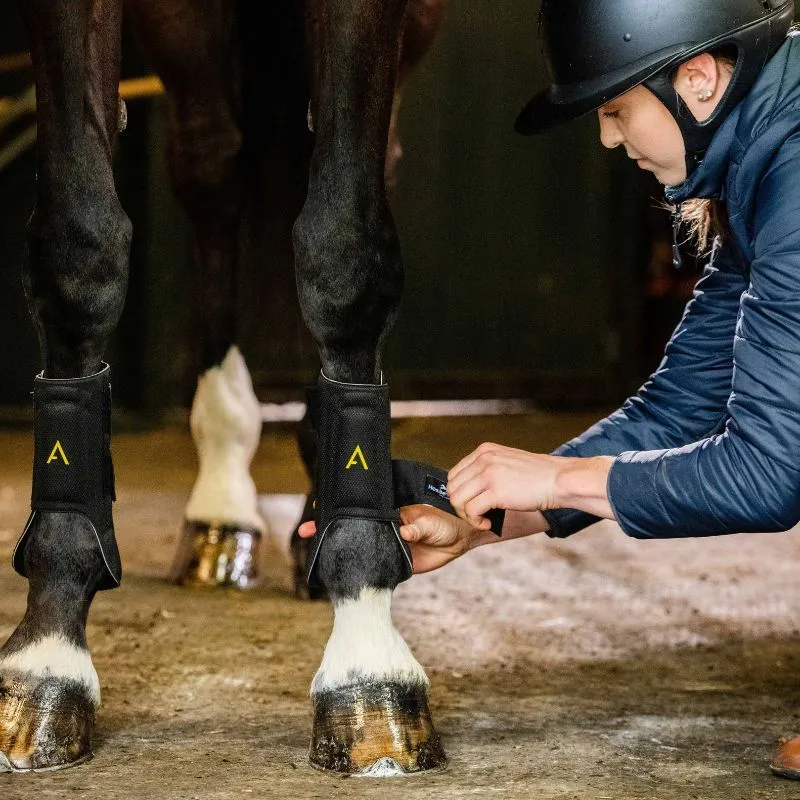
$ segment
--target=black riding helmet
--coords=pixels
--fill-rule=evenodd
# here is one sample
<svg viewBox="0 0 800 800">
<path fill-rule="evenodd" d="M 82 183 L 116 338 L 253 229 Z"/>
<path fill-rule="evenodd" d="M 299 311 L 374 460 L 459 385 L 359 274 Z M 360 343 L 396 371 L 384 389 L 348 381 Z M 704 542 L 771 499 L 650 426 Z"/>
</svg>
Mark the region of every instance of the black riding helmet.
<svg viewBox="0 0 800 800">
<path fill-rule="evenodd" d="M 688 173 L 692 172 L 703 156 L 720 124 L 751 88 L 762 68 L 783 43 L 793 20 L 794 0 L 543 0 L 539 20 L 539 40 L 553 85 L 535 96 L 517 118 L 516 131 L 531 136 L 593 111 L 641 83 L 663 102 L 677 121 L 686 143 Z M 729 87 L 711 117 L 700 124 L 675 92 L 671 81 L 678 66 L 699 53 L 731 47 L 738 57 Z"/>
</svg>

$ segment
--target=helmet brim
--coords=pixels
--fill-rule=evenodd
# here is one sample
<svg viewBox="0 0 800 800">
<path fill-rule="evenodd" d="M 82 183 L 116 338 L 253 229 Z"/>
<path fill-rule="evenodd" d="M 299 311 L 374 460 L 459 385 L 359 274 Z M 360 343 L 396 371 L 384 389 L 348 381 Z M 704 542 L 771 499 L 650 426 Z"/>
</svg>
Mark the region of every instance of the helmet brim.
<svg viewBox="0 0 800 800">
<path fill-rule="evenodd" d="M 644 82 L 658 71 L 669 67 L 674 57 L 674 52 L 662 51 L 645 62 L 631 65 L 608 75 L 604 75 L 593 81 L 575 86 L 553 86 L 538 93 L 521 111 L 514 126 L 515 130 L 525 136 L 533 136 L 589 114 Z"/>
<path fill-rule="evenodd" d="M 530 136 L 545 132 L 563 123 L 575 120 L 592 112 L 638 85 L 642 84 L 660 70 L 668 68 L 682 55 L 692 53 L 691 45 L 679 45 L 667 48 L 639 61 L 592 80 L 578 84 L 563 86 L 552 86 L 538 93 L 525 107 L 516 119 L 515 130 L 520 134 Z"/>
<path fill-rule="evenodd" d="M 519 114 L 515 123 L 515 129 L 517 133 L 527 136 L 531 136 L 546 132 L 560 125 L 580 118 L 587 115 L 601 107 L 607 100 L 603 97 L 588 97 L 581 100 L 565 103 L 561 103 L 553 101 L 551 89 L 547 89 L 537 94 L 524 108 Z"/>
</svg>

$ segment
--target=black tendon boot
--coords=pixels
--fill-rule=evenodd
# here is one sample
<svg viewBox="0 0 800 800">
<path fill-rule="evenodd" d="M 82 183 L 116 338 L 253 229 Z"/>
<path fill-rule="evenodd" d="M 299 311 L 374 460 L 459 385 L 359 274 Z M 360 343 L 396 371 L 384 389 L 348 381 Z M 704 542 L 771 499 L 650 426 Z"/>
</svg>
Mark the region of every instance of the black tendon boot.
<svg viewBox="0 0 800 800">
<path fill-rule="evenodd" d="M 117 588 L 121 579 L 121 562 L 115 537 L 111 504 L 115 500 L 114 475 L 110 446 L 111 428 L 110 422 L 111 402 L 110 367 L 105 365 L 96 375 L 72 379 L 48 379 L 39 374 L 34 381 L 34 457 L 31 514 L 13 555 L 13 565 L 18 573 L 25 577 L 24 550 L 38 512 L 66 512 L 83 514 L 92 525 L 106 567 L 97 589 Z"/>
<path fill-rule="evenodd" d="M 391 524 L 404 556 L 405 570 L 402 580 L 409 578 L 413 572 L 409 548 L 399 534 L 400 518 L 395 504 L 390 444 L 390 405 L 388 384 L 347 384 L 330 380 L 322 373 L 319 378 L 317 391 L 309 394 L 310 415 L 313 427 L 318 431 L 316 524 L 318 534 L 314 537 L 308 577 L 309 585 L 318 586 L 315 569 L 327 530 L 335 520 L 350 519 L 383 521 Z"/>
</svg>

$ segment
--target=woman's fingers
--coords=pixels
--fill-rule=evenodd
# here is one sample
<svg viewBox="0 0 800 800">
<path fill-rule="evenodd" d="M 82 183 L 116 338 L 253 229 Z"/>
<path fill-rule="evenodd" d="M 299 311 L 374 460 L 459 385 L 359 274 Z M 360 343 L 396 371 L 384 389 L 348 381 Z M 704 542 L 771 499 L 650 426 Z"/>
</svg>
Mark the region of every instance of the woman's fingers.
<svg viewBox="0 0 800 800">
<path fill-rule="evenodd" d="M 498 451 L 504 449 L 502 446 L 491 443 L 483 443 L 471 453 L 466 456 L 451 469 L 448 474 L 448 482 L 454 480 L 463 471 L 470 467 L 481 457 Z"/>
<path fill-rule="evenodd" d="M 502 466 L 513 466 L 519 459 L 520 452 L 509 448 L 491 444 L 487 444 L 480 447 L 452 469 L 448 475 L 448 491 L 451 495 L 459 489 L 462 485 L 478 475 L 488 475 Z"/>
<path fill-rule="evenodd" d="M 414 520 L 406 522 L 400 527 L 401 536 L 408 541 L 420 542 L 431 545 L 439 545 L 452 543 L 459 535 L 460 528 L 463 524 L 457 518 L 438 509 L 424 506 L 417 506 L 411 515 L 406 513 L 405 517 L 414 516 Z"/>
<path fill-rule="evenodd" d="M 463 473 L 463 479 L 448 483 L 448 493 L 450 498 L 450 502 L 453 507 L 460 511 L 466 503 L 478 494 L 486 490 L 486 476 L 481 472 L 477 472 L 470 470 Z"/>
<path fill-rule="evenodd" d="M 502 467 L 513 466 L 514 454 L 520 452 L 503 446 L 490 443 L 484 443 L 454 466 L 448 474 L 448 493 L 452 504 L 459 516 L 473 526 L 481 530 L 488 530 L 491 526 L 490 521 L 482 515 L 492 508 L 503 507 L 490 488 L 497 483 L 497 474 Z M 467 504 L 479 496 L 483 496 L 480 505 L 467 508 Z M 477 506 L 484 510 L 476 513 Z"/>
<path fill-rule="evenodd" d="M 464 522 L 451 515 L 434 508 L 422 507 L 414 511 L 415 521 L 401 526 L 400 531 L 401 537 L 409 543 L 415 573 L 427 572 L 438 568 L 458 557 L 469 549 L 471 530 Z"/>
<path fill-rule="evenodd" d="M 485 515 L 488 511 L 499 506 L 498 502 L 492 493 L 486 491 L 473 498 L 465 505 L 464 510 L 467 520 L 471 522 L 475 527 L 481 530 L 488 530 L 491 526 L 491 522 Z M 477 522 L 472 523 L 473 520 Z"/>
<path fill-rule="evenodd" d="M 428 505 L 419 504 L 404 506 L 399 509 L 401 520 L 404 524 L 409 524 L 424 516 L 447 513 Z"/>
<path fill-rule="evenodd" d="M 453 481 L 467 468 L 475 461 L 479 454 L 477 449 L 461 460 L 448 471 L 448 483 Z"/>
<path fill-rule="evenodd" d="M 487 452 L 476 458 L 470 466 L 462 470 L 448 485 L 451 502 L 459 515 L 475 527 L 486 531 L 490 526 L 490 522 L 483 515 L 493 508 L 505 508 L 504 500 L 499 494 L 496 487 L 505 485 L 510 477 L 508 470 L 514 467 L 513 463 L 508 463 L 507 453 L 496 452 Z"/>
<path fill-rule="evenodd" d="M 456 511 L 460 517 L 475 527 L 482 527 L 481 523 L 484 521 L 480 516 L 474 514 L 467 510 L 467 506 L 478 496 L 484 494 L 486 490 L 486 476 L 481 473 L 473 477 L 467 476 L 465 482 L 458 484 L 454 490 L 451 490 L 448 484 L 448 491 L 450 495 L 450 501 Z"/>
<path fill-rule="evenodd" d="M 400 527 L 400 536 L 406 541 L 410 543 L 419 541 L 423 535 L 418 526 L 408 524 L 410 525 L 404 525 Z"/>
</svg>

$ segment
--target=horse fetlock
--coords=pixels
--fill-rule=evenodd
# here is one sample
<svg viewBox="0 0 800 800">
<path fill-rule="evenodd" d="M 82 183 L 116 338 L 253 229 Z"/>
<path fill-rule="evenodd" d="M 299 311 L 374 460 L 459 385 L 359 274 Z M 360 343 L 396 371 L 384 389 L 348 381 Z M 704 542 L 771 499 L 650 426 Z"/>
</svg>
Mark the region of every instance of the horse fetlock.
<svg viewBox="0 0 800 800">
<path fill-rule="evenodd" d="M 0 665 L 6 688 L 14 683 L 7 676 L 15 674 L 18 686 L 25 682 L 30 686 L 40 687 L 50 680 L 59 682 L 72 691 L 80 686 L 79 694 L 86 699 L 94 710 L 99 708 L 101 700 L 100 683 L 89 652 L 84 643 L 74 641 L 62 632 L 53 632 L 42 635 L 33 634 L 29 627 L 25 631 L 27 619 L 17 628 L 17 636 L 11 638 L 0 650 Z"/>
<path fill-rule="evenodd" d="M 427 688 L 428 680 L 423 669 L 394 625 L 391 616 L 392 590 L 365 587 L 355 597 L 342 599 L 334 598 L 334 626 L 320 666 L 313 680 L 311 693 L 319 693 L 358 683 L 380 682 Z"/>
</svg>

